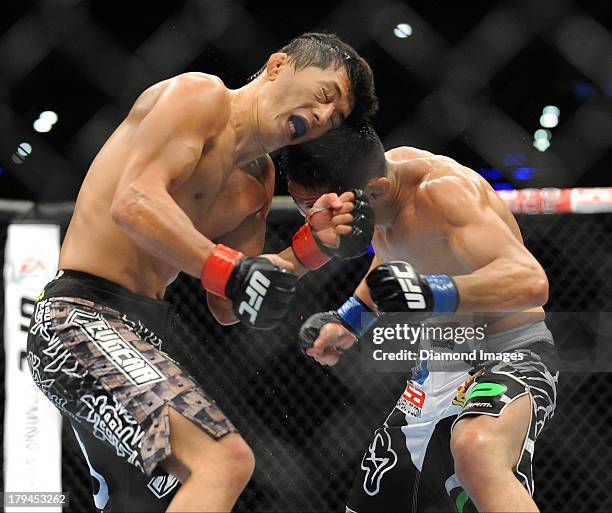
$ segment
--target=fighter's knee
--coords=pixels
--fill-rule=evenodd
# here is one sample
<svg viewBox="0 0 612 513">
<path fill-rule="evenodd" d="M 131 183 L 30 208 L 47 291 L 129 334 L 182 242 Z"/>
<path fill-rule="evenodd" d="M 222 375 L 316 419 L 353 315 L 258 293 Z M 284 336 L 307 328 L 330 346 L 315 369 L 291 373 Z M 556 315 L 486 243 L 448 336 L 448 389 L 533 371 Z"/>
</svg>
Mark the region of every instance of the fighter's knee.
<svg viewBox="0 0 612 513">
<path fill-rule="evenodd" d="M 250 479 L 254 470 L 255 464 L 255 458 L 253 452 L 249 446 L 240 435 L 234 433 L 227 435 L 215 442 L 212 447 L 209 446 L 207 451 L 203 452 L 198 456 L 197 460 L 192 462 L 191 469 L 192 476 L 211 472 L 221 473 L 228 484 L 230 483 L 234 486 L 240 488 L 244 487 Z"/>
<path fill-rule="evenodd" d="M 222 473 L 226 479 L 239 486 L 244 486 L 251 476 L 255 465 L 255 460 L 252 450 L 243 438 L 238 433 L 229 433 L 217 440 L 180 414 L 170 408 L 171 439 L 172 457 L 166 463 L 166 469 L 176 461 L 183 468 L 181 476 L 187 474 L 196 477 L 212 472 Z"/>
<path fill-rule="evenodd" d="M 255 457 L 251 448 L 241 436 L 236 434 L 231 434 L 221 439 L 220 443 L 223 447 L 224 456 L 224 460 L 229 468 L 235 479 L 248 482 L 255 468 Z"/>
<path fill-rule="evenodd" d="M 196 451 L 187 458 L 183 457 L 181 461 L 187 469 L 189 479 L 198 481 L 208 479 L 210 472 L 222 477 L 226 486 L 231 489 L 242 490 L 251 478 L 255 465 L 255 458 L 252 450 L 240 435 L 233 433 L 225 436 L 218 440 L 206 443 L 201 450 Z"/>
<path fill-rule="evenodd" d="M 480 429 L 475 425 L 461 426 L 458 424 L 454 430 L 451 439 L 451 450 L 454 461 L 455 471 L 462 482 L 466 481 L 477 480 L 491 472 L 497 466 L 498 462 L 495 455 L 495 448 L 497 443 L 495 434 L 485 429 Z"/>
</svg>

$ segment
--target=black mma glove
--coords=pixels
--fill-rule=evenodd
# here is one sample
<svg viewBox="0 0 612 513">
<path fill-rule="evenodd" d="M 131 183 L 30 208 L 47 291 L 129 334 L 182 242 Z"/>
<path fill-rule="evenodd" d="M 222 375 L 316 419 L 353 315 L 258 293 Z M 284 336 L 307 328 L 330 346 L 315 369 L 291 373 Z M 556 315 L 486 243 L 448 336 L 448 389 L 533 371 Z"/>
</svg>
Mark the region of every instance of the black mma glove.
<svg viewBox="0 0 612 513">
<path fill-rule="evenodd" d="M 377 316 L 356 296 L 352 296 L 336 311 L 319 312 L 312 315 L 302 324 L 299 334 L 300 347 L 305 354 L 307 349 L 312 347 L 319 335 L 320 330 L 325 324 L 335 323 L 343 325 L 349 331 L 358 339 L 362 336 L 373 323 L 377 320 Z"/>
<path fill-rule="evenodd" d="M 297 282 L 297 276 L 262 257 L 247 257 L 242 253 L 219 243 L 209 257 L 203 269 L 201 278 L 202 284 L 209 291 L 233 301 L 233 311 L 237 318 L 244 324 L 255 329 L 269 330 L 275 328 L 282 320 L 294 295 Z"/>
<path fill-rule="evenodd" d="M 451 314 L 456 311 L 459 301 L 459 295 L 453 279 L 448 275 L 419 275 L 409 263 L 401 261 L 391 261 L 380 265 L 367 276 L 366 281 L 372 298 L 380 312 L 400 312 L 429 313 L 435 315 Z"/>
<path fill-rule="evenodd" d="M 362 190 L 353 189 L 355 207 L 352 212 L 353 219 L 348 225 L 352 227 L 351 233 L 346 235 L 340 235 L 340 242 L 337 248 L 326 246 L 319 238 L 315 230 L 307 223 L 295 234 L 292 240 L 292 249 L 299 261 L 309 270 L 317 269 L 334 257 L 343 259 L 356 258 L 367 252 L 374 232 L 374 215 L 366 194 Z"/>
</svg>

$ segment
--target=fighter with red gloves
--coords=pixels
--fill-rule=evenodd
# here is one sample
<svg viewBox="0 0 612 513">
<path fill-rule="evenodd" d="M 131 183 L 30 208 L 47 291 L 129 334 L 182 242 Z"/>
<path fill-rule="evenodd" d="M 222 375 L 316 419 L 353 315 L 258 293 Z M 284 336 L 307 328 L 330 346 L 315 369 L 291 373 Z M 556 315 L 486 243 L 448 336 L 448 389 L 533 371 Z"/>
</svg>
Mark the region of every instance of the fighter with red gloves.
<svg viewBox="0 0 612 513">
<path fill-rule="evenodd" d="M 285 146 L 311 140 L 342 124 L 345 119 L 369 117 L 377 108 L 371 69 L 356 51 L 332 34 L 309 33 L 298 37 L 270 56 L 255 78 L 239 89 L 229 89 L 220 78 L 202 73 L 187 73 L 156 83 L 143 92 L 94 159 L 83 182 L 61 250 L 58 276 L 46 286 L 36 306 L 28 339 L 28 361 L 34 382 L 75 428 L 93 479 L 96 508 L 107 511 L 230 511 L 251 476 L 254 463 L 251 449 L 211 398 L 163 348 L 164 341 L 175 336 L 170 305 L 162 300 L 167 287 L 181 272 L 200 279 L 213 314 L 225 325 L 239 320 L 251 328 L 270 329 L 278 324 L 293 297 L 297 276 L 290 271 L 321 264 L 327 257 L 325 244 L 343 253 L 352 228 L 345 221 L 335 223 L 336 212 L 351 216 L 353 193 L 342 198 L 328 195 L 325 205 L 333 215 L 314 218 L 284 255 L 261 255 L 274 187 L 274 169 L 268 154 Z"/>
</svg>

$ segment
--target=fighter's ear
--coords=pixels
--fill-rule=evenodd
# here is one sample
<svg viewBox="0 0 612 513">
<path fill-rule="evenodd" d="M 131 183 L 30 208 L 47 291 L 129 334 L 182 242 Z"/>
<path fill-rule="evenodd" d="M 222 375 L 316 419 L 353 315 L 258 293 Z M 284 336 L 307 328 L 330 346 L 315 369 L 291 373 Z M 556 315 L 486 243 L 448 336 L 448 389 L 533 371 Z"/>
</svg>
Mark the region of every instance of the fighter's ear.
<svg viewBox="0 0 612 513">
<path fill-rule="evenodd" d="M 370 179 L 365 189 L 365 193 L 371 201 L 375 201 L 383 197 L 388 193 L 390 185 L 390 181 L 387 177 L 383 176 L 384 177 L 377 177 Z"/>
<path fill-rule="evenodd" d="M 273 80 L 277 78 L 282 66 L 286 63 L 288 59 L 288 54 L 281 52 L 276 52 L 271 55 L 268 60 L 266 66 L 266 74 L 268 79 Z"/>
</svg>

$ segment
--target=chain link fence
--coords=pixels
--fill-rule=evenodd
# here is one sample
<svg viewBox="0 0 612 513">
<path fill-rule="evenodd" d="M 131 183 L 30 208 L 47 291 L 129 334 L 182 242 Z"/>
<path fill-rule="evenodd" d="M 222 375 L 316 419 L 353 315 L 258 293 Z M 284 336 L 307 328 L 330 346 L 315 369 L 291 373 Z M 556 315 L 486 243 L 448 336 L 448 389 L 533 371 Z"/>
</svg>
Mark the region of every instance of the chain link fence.
<svg viewBox="0 0 612 513">
<path fill-rule="evenodd" d="M 165 346 L 169 354 L 181 362 L 222 407 L 254 450 L 258 465 L 253 478 L 236 506 L 235 511 L 343 511 L 345 498 L 374 429 L 384 420 L 405 385 L 406 374 L 362 372 L 358 349 L 347 352 L 339 365 L 328 370 L 304 357 L 298 348 L 296 334 L 303 320 L 316 311 L 337 308 L 353 290 L 369 266 L 369 255 L 353 261 L 333 263 L 302 278 L 296 298 L 283 326 L 271 332 L 257 332 L 237 326 L 223 327 L 216 324 L 206 307 L 205 296 L 197 280 L 183 275 L 169 288 L 167 298 L 176 308 L 175 328 L 181 342 Z M 543 511 L 612 511 L 612 494 L 609 487 L 609 463 L 612 457 L 612 409 L 612 373 L 566 373 L 561 375 L 557 411 L 551 426 L 538 443 L 535 458 L 536 501 Z M 590 343 L 599 335 L 587 316 L 612 310 L 612 221 L 611 214 L 584 215 L 518 215 L 526 244 L 548 271 L 551 287 L 548 311 L 581 313 L 569 337 L 564 326 L 552 327 L 563 354 Z M 87 466 L 68 426 L 64 430 L 62 467 L 64 488 L 71 494 L 70 512 L 94 511 Z M 277 251 L 286 247 L 302 220 L 299 214 L 285 210 L 271 214 L 266 251 Z"/>
<path fill-rule="evenodd" d="M 372 64 L 382 105 L 375 123 L 387 148 L 408 144 L 445 154 L 476 170 L 495 168 L 505 186 L 560 187 L 608 185 L 606 175 L 612 141 L 606 134 L 612 133 L 612 81 L 608 55 L 612 53 L 612 20 L 607 3 L 584 0 L 510 0 L 473 4 L 457 3 L 348 0 L 291 5 L 290 10 L 276 9 L 261 2 L 228 0 L 178 0 L 153 8 L 137 1 L 121 8 L 99 0 L 50 0 L 43 2 L 4 2 L 0 26 L 0 145 L 1 185 L 6 184 L 5 197 L 51 201 L 73 201 L 90 162 L 141 92 L 154 83 L 186 71 L 199 71 L 219 75 L 231 89 L 240 87 L 259 68 L 268 55 L 301 32 L 316 30 L 334 31 L 349 42 Z M 552 144 L 544 153 L 533 148 L 534 136 L 543 107 L 551 103 L 561 106 L 560 126 L 548 129 Z M 60 118 L 50 133 L 34 133 L 32 125 L 42 111 L 55 108 Z M 24 161 L 10 159 L 22 142 L 31 144 L 31 152 Z M 409 22 L 410 37 L 397 37 L 396 28 Z"/>
<path fill-rule="evenodd" d="M 331 30 L 348 40 L 373 66 L 382 108 L 375 122 L 387 148 L 407 144 L 446 154 L 471 167 L 500 175 L 495 180 L 538 187 L 546 186 L 609 185 L 608 162 L 612 143 L 610 6 L 605 3 L 574 0 L 506 0 L 467 10 L 465 3 L 346 0 L 292 5 L 291 12 L 265 8 L 262 2 L 215 0 L 180 0 L 154 6 L 133 2 L 116 9 L 102 1 L 52 0 L 41 2 L 4 2 L 0 24 L 0 195 L 44 201 L 73 201 L 91 160 L 143 89 L 160 80 L 185 71 L 197 70 L 220 75 L 229 87 L 240 87 L 269 54 L 301 31 Z M 254 449 L 258 463 L 255 475 L 237 505 L 236 511 L 341 511 L 359 461 L 374 428 L 383 420 L 403 387 L 405 375 L 363 373 L 357 351 L 348 352 L 339 366 L 327 370 L 305 359 L 297 348 L 296 329 L 311 313 L 341 305 L 368 267 L 368 256 L 352 262 L 336 262 L 304 278 L 285 324 L 271 334 L 219 326 L 212 320 L 198 282 L 182 275 L 167 293 L 178 313 L 176 329 L 182 336 L 182 345 L 167 348 L 215 398 Z M 544 511 L 612 511 L 608 466 L 612 456 L 611 424 L 612 374 L 577 373 L 561 375 L 557 416 L 538 446 L 535 460 L 536 500 Z M 572 331 L 560 326 L 555 333 L 567 353 L 598 336 L 588 314 L 612 311 L 611 214 L 518 216 L 526 243 L 547 270 L 551 287 L 549 311 L 580 313 Z M 87 467 L 70 431 L 65 428 L 62 472 L 65 489 L 71 493 L 70 511 L 93 511 Z M 541 108 L 549 102 L 562 104 L 561 124 L 552 131 L 552 146 L 544 153 L 532 148 Z M 268 250 L 283 249 L 301 221 L 295 214 L 272 212 L 268 234 Z M 49 134 L 33 133 L 31 125 L 40 112 L 53 107 L 61 118 Z M 33 151 L 21 164 L 11 161 L 11 156 L 23 141 L 30 141 Z M 409 20 L 413 33 L 408 40 L 395 37 L 394 27 Z M 514 179 L 517 169 L 537 170 L 527 182 Z M 4 247 L 5 229 L 1 226 L 0 247 Z"/>
</svg>

